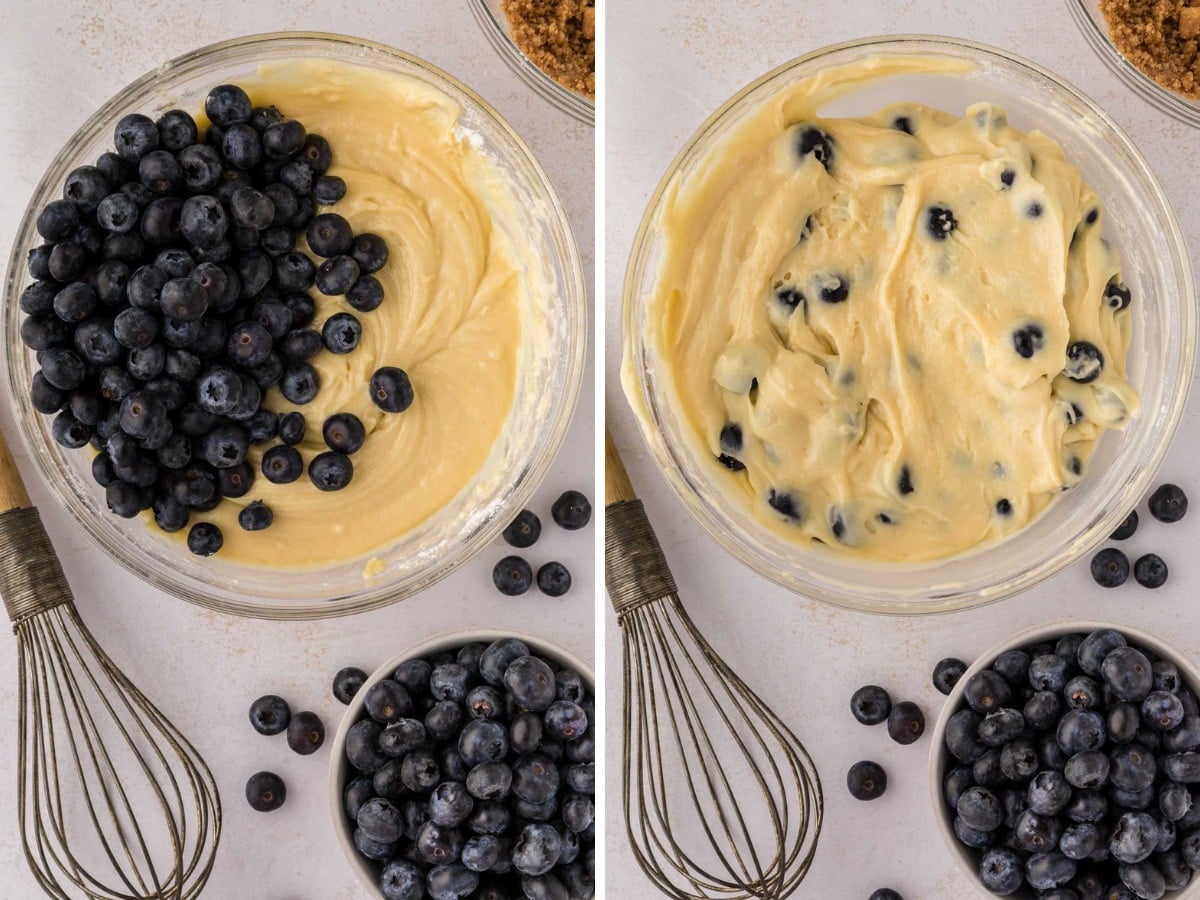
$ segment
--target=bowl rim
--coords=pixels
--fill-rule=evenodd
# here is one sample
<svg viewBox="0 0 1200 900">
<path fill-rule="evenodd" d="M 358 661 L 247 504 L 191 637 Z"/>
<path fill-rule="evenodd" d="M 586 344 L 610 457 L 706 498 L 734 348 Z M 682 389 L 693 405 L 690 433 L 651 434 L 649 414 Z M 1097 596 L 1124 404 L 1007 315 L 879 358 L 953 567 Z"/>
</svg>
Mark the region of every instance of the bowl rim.
<svg viewBox="0 0 1200 900">
<path fill-rule="evenodd" d="M 1090 12 L 1088 0 L 1066 0 L 1066 5 L 1088 43 L 1107 66 L 1128 87 L 1159 110 L 1192 127 L 1200 127 L 1200 101 L 1191 100 L 1159 84 L 1130 61 L 1113 43 L 1107 32 Z"/>
<path fill-rule="evenodd" d="M 695 129 L 669 163 L 649 199 L 633 239 L 622 283 L 622 381 L 637 394 L 631 405 L 651 408 L 653 399 L 646 376 L 636 359 L 633 340 L 642 303 L 638 282 L 662 202 L 680 170 L 704 140 L 755 91 L 793 69 L 841 52 L 877 47 L 883 50 L 904 48 L 908 52 L 964 51 L 1017 67 L 1052 84 L 1054 88 L 1088 110 L 1119 146 L 1126 160 L 1146 182 L 1163 214 L 1161 225 L 1169 245 L 1177 250 L 1172 260 L 1181 278 L 1183 298 L 1176 301 L 1181 319 L 1180 364 L 1166 421 L 1139 473 L 1144 492 L 1160 468 L 1182 420 L 1191 386 L 1199 335 L 1196 326 L 1196 290 L 1190 254 L 1172 204 L 1149 163 L 1125 131 L 1098 103 L 1061 77 L 1037 63 L 993 45 L 950 36 L 911 33 L 875 35 L 826 45 L 780 64 L 737 90 Z M 780 567 L 722 528 L 709 504 L 689 482 L 681 467 L 677 467 L 663 431 L 649 416 L 635 415 L 639 431 L 660 473 L 693 520 L 711 540 L 757 574 L 794 593 L 854 612 L 900 616 L 944 614 L 987 606 L 1023 592 L 1062 571 L 1104 541 L 1128 511 L 1114 509 L 1098 519 L 1058 555 L 1003 582 L 969 590 L 947 588 L 902 599 L 868 599 L 848 586 L 801 583 L 795 572 L 804 566 Z"/>
<path fill-rule="evenodd" d="M 939 833 L 959 869 L 965 873 L 982 896 L 993 897 L 979 882 L 974 861 L 966 848 L 958 842 L 953 832 L 952 819 L 943 797 L 943 781 L 949 753 L 945 746 L 945 732 L 949 719 L 960 708 L 967 681 L 978 672 L 988 667 L 1003 652 L 1069 634 L 1079 633 L 1088 634 L 1096 630 L 1109 629 L 1120 632 L 1132 644 L 1143 646 L 1175 665 L 1188 683 L 1200 689 L 1200 668 L 1178 649 L 1161 638 L 1134 625 L 1103 619 L 1060 619 L 1028 627 L 999 641 L 978 655 L 960 678 L 944 701 L 931 734 L 927 774 L 929 793 Z M 1196 879 L 1181 891 L 1165 894 L 1163 900 L 1182 900 L 1200 895 L 1200 879 Z M 1017 899 L 1033 895 L 1017 893 Z"/>
<path fill-rule="evenodd" d="M 174 71 L 227 52 L 283 42 L 348 49 L 399 61 L 422 71 L 439 90 L 460 94 L 470 105 L 463 110 L 483 116 L 511 144 L 534 180 L 531 184 L 547 204 L 549 218 L 562 233 L 562 268 L 568 279 L 557 296 L 567 318 L 576 320 L 575 338 L 562 348 L 563 391 L 553 426 L 540 453 L 514 472 L 517 485 L 506 505 L 511 513 L 525 505 L 549 472 L 574 420 L 583 386 L 589 344 L 587 284 L 572 223 L 552 180 L 526 141 L 497 109 L 459 79 L 419 56 L 369 39 L 331 32 L 299 30 L 249 34 L 212 43 L 185 52 L 149 70 L 120 89 L 91 113 L 62 145 L 32 191 L 16 230 L 2 284 L 3 296 L 13 302 L 6 320 L 16 322 L 16 300 L 27 277 L 21 250 L 28 236 L 35 233 L 38 197 L 50 197 L 68 170 L 70 150 L 99 125 L 127 111 L 130 96 L 145 92 Z M 54 501 L 105 554 L 143 582 L 203 608 L 232 615 L 278 620 L 320 619 L 349 615 L 389 605 L 428 589 L 484 550 L 507 525 L 507 516 L 496 515 L 485 526 L 466 531 L 467 542 L 450 548 L 434 565 L 409 575 L 403 582 L 362 579 L 362 588 L 343 589 L 260 604 L 246 591 L 217 597 L 192 583 L 150 567 L 136 566 L 120 537 L 98 528 L 55 467 L 53 453 L 44 452 L 44 436 L 25 413 L 33 411 L 22 394 L 18 370 L 22 365 L 0 344 L 11 407 L 23 446 Z"/>
<path fill-rule="evenodd" d="M 595 102 L 563 86 L 540 68 L 516 45 L 505 26 L 498 18 L 487 0 L 470 0 L 470 7 L 487 40 L 512 71 L 520 77 L 523 82 L 549 103 L 582 123 L 595 127 Z"/>
<path fill-rule="evenodd" d="M 492 628 L 479 628 L 462 631 L 443 631 L 420 640 L 381 664 L 361 686 L 345 709 L 331 745 L 329 766 L 327 772 L 330 808 L 338 843 L 361 884 L 370 891 L 372 897 L 381 896 L 372 864 L 359 855 L 353 843 L 353 832 L 343 808 L 344 781 L 349 766 L 344 753 L 346 736 L 352 725 L 359 721 L 364 707 L 367 690 L 391 675 L 400 664 L 408 660 L 457 648 L 470 643 L 488 643 L 509 638 L 519 639 L 532 650 L 561 663 L 578 673 L 595 699 L 596 671 L 575 653 L 548 639 L 521 631 Z"/>
</svg>

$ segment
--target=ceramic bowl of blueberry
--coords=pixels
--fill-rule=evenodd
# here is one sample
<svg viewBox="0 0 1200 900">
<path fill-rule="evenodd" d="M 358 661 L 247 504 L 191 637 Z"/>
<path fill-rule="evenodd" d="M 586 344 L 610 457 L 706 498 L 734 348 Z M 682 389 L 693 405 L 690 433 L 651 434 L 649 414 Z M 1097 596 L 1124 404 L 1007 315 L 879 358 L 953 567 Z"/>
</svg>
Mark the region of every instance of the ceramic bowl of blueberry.
<svg viewBox="0 0 1200 900">
<path fill-rule="evenodd" d="M 369 41 L 327 34 L 285 33 L 250 36 L 198 49 L 149 72 L 102 105 L 59 152 L 35 190 L 12 249 L 5 282 L 6 372 L 25 448 L 56 500 L 109 555 L 149 583 L 198 604 L 230 613 L 276 618 L 340 615 L 403 599 L 443 577 L 496 537 L 540 483 L 566 433 L 583 377 L 587 294 L 570 226 L 552 185 L 521 137 L 472 90 L 420 59 Z M 381 200 L 371 229 L 354 230 L 355 182 L 363 157 L 339 171 L 339 128 L 354 136 L 364 118 L 340 119 L 357 86 L 380 103 L 379 84 L 403 98 L 434 90 L 458 116 L 446 119 L 447 143 L 471 158 L 460 165 L 495 233 L 514 235 L 515 314 L 537 324 L 512 333 L 513 408 L 494 420 L 488 444 L 465 465 L 427 480 L 450 486 L 392 533 L 377 538 L 379 524 L 344 499 L 372 484 L 372 497 L 422 483 L 409 451 L 399 449 L 422 401 L 422 388 L 390 355 L 402 341 L 387 334 L 412 298 L 398 296 L 405 277 L 393 219 Z M 239 82 L 301 104 L 331 127 L 327 138 L 273 105 L 255 107 Z M 351 85 L 337 101 L 302 99 L 311 83 Z M 375 158 L 386 172 L 396 145 L 380 143 Z M 396 117 L 424 107 L 394 98 Z M 447 454 L 423 447 L 433 461 Z M 349 535 L 346 552 L 331 549 Z M 386 197 L 403 197 L 399 183 Z"/>
<path fill-rule="evenodd" d="M 364 887 L 385 900 L 527 897 L 543 900 L 586 900 L 594 895 L 595 780 L 594 677 L 583 661 L 561 648 L 532 636 L 483 632 L 430 639 L 394 657 L 354 690 L 333 744 L 330 768 L 330 802 L 338 840 Z"/>
<path fill-rule="evenodd" d="M 1189 898 L 1200 892 L 1200 739 L 1200 669 L 1163 640 L 1129 626 L 1106 622 L 1073 621 L 1032 628 L 987 650 L 954 684 L 935 728 L 930 763 L 931 797 L 940 831 L 957 862 L 981 894 L 1031 898 Z"/>
<path fill-rule="evenodd" d="M 685 506 L 715 541 L 763 576 L 801 594 L 847 608 L 879 613 L 922 614 L 977 607 L 1024 591 L 1074 562 L 1105 539 L 1145 494 L 1168 449 L 1185 407 L 1196 349 L 1195 294 L 1189 255 L 1174 214 L 1160 183 L 1132 141 L 1101 107 L 1055 74 L 1003 50 L 949 37 L 872 37 L 821 49 L 784 65 L 743 89 L 708 119 L 671 163 L 641 222 L 625 277 L 623 322 L 625 349 L 623 382 L 633 399 L 650 453 Z M 920 103 L 958 116 L 973 103 L 990 102 L 1005 110 L 1012 126 L 1024 132 L 1039 130 L 1057 142 L 1104 205 L 1103 239 L 1120 251 L 1124 283 L 1139 301 L 1133 306 L 1126 378 L 1140 398 L 1140 408 L 1124 428 L 1103 434 L 1080 481 L 1056 496 L 1025 526 L 1001 539 L 986 539 L 974 549 L 927 562 L 885 562 L 790 537 L 749 509 L 747 497 L 765 493 L 757 483 L 731 485 L 728 461 L 714 459 L 707 442 L 696 438 L 696 422 L 680 414 L 675 378 L 656 345 L 660 319 L 653 307 L 660 261 L 667 247 L 659 221 L 679 186 L 744 118 L 779 92 L 835 67 L 914 56 L 970 70 L 899 75 L 868 81 L 840 94 L 819 112 L 830 117 L 871 115 L 891 103 Z M 844 479 L 881 477 L 848 471 Z M 831 511 L 832 541 L 841 540 Z M 796 511 L 775 506 L 784 516 Z"/>
</svg>

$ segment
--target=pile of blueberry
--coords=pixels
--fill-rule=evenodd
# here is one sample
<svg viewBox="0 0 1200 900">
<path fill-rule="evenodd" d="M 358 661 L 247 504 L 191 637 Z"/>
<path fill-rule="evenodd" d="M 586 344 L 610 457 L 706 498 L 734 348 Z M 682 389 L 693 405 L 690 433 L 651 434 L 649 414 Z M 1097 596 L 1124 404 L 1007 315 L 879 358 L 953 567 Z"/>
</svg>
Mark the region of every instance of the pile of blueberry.
<svg viewBox="0 0 1200 900">
<path fill-rule="evenodd" d="M 244 89 L 222 84 L 208 94 L 204 109 L 211 124 L 202 132 L 192 115 L 175 109 L 154 120 L 140 114 L 125 115 L 114 128 L 115 150 L 67 175 L 62 196 L 42 209 L 35 224 L 45 243 L 29 253 L 30 284 L 21 295 L 23 341 L 38 357 L 30 398 L 37 411 L 54 417 L 51 434 L 64 447 L 98 450 L 91 469 L 113 513 L 129 519 L 150 508 L 160 529 L 174 533 L 227 498 L 247 495 L 257 474 L 246 460 L 251 445 L 274 444 L 262 455 L 262 475 L 274 483 L 292 482 L 305 472 L 297 446 L 304 437 L 306 419 L 296 411 L 280 417 L 263 405 L 264 394 L 275 386 L 292 404 L 307 404 L 321 389 L 317 372 L 307 360 L 321 352 L 348 354 L 358 345 L 362 324 L 347 311 L 329 316 L 320 332 L 308 327 L 316 314 L 310 288 L 344 299 L 356 312 L 374 311 L 383 300 L 383 288 L 374 274 L 388 262 L 388 247 L 377 234 L 353 234 L 345 218 L 316 208 L 339 201 L 347 189 L 342 179 L 326 174 L 333 157 L 328 141 L 271 107 L 254 108 Z M 350 458 L 366 437 L 361 420 L 342 412 L 323 423 L 328 448 L 309 463 L 308 476 L 321 491 L 343 489 L 354 475 Z M 400 413 L 413 402 L 412 386 L 403 370 L 385 366 L 362 387 L 382 410 Z M 188 532 L 189 549 L 205 557 L 220 550 L 224 539 L 216 525 L 200 522 Z M 270 527 L 273 512 L 258 502 L 245 508 L 239 522 L 247 531 Z M 295 249 L 301 235 L 322 263 Z"/>
<path fill-rule="evenodd" d="M 1131 571 L 1131 565 L 1128 557 L 1120 548 L 1108 547 L 1097 552 L 1091 560 L 1090 568 L 1093 579 L 1102 587 L 1111 588 L 1119 587 L 1127 581 Z M 1187 496 L 1179 486 L 1168 483 L 1160 486 L 1152 493 L 1147 502 L 1149 512 L 1158 521 L 1169 524 L 1177 522 L 1183 518 L 1188 508 Z M 1132 566 L 1132 572 L 1137 583 L 1148 588 L 1159 588 L 1167 581 L 1168 568 L 1164 560 L 1156 554 L 1148 553 L 1139 557 Z M 1125 541 L 1136 533 L 1139 523 L 1137 511 L 1133 510 L 1111 536 L 1113 541 Z"/>
<path fill-rule="evenodd" d="M 360 854 L 380 865 L 380 889 L 385 900 L 454 900 L 466 896 L 483 900 L 586 900 L 594 895 L 595 767 L 594 702 L 578 674 L 534 653 L 518 639 L 501 639 L 489 645 L 469 644 L 456 651 L 403 662 L 391 677 L 373 684 L 364 697 L 365 716 L 348 731 L 344 750 L 352 771 L 344 792 L 346 816 L 355 823 L 354 842 Z M 362 683 L 352 671 L 345 689 L 356 691 Z"/>
<path fill-rule="evenodd" d="M 965 683 L 962 706 L 948 721 L 944 740 L 952 760 L 944 778 L 944 798 L 954 815 L 954 832 L 961 843 L 978 852 L 980 881 L 989 892 L 1008 896 L 1026 889 L 1047 900 L 1155 900 L 1187 886 L 1200 862 L 1200 801 L 1195 792 L 1200 780 L 1200 702 L 1175 665 L 1133 645 L 1118 631 L 1101 630 L 1088 634 L 1068 634 L 1057 641 L 1006 651 Z"/>
<path fill-rule="evenodd" d="M 293 714 L 285 700 L 277 695 L 265 695 L 254 701 L 249 709 L 249 718 L 252 726 L 258 733 L 270 736 L 285 732 L 288 746 L 299 755 L 311 755 L 323 745 L 325 736 L 324 725 L 315 713 L 307 711 Z M 245 791 L 247 801 L 253 809 L 263 812 L 270 812 L 280 808 L 286 800 L 286 787 L 283 781 L 277 774 L 267 771 L 260 771 L 249 778 Z"/>
<path fill-rule="evenodd" d="M 493 582 L 498 591 L 508 596 L 516 596 L 526 593 L 535 581 L 532 566 L 522 556 L 510 555 L 500 560 L 493 569 Z M 562 528 L 573 531 L 584 528 L 591 519 L 591 505 L 586 496 L 577 491 L 569 490 L 560 495 L 551 508 L 552 519 Z M 541 522 L 538 515 L 524 508 L 502 534 L 504 540 L 511 546 L 521 549 L 533 546 L 541 535 Z M 572 584 L 572 578 L 568 569 L 561 562 L 551 561 L 541 566 L 536 573 L 536 582 L 541 592 L 549 596 L 558 597 L 568 593 Z"/>
</svg>

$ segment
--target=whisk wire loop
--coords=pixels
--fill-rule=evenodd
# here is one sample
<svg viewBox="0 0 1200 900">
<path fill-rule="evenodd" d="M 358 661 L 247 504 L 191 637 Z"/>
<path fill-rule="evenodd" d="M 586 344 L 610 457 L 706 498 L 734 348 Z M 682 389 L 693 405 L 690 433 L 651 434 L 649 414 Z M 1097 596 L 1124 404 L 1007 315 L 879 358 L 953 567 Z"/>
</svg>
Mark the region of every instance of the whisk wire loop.
<svg viewBox="0 0 1200 900">
<path fill-rule="evenodd" d="M 684 610 L 657 540 L 639 500 L 620 499 L 606 507 L 606 581 L 621 629 L 625 686 L 623 763 L 625 772 L 623 803 L 629 839 L 635 858 L 655 887 L 672 900 L 780 900 L 793 894 L 811 867 L 822 823 L 824 801 L 814 762 L 794 734 L 721 658 Z"/>
</svg>

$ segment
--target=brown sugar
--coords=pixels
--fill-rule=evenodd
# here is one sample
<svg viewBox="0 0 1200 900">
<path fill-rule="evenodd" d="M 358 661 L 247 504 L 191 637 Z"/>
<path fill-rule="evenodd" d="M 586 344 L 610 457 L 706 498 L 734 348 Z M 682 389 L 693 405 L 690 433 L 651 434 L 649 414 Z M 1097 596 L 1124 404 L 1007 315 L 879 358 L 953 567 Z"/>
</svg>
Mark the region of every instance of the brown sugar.
<svg viewBox="0 0 1200 900">
<path fill-rule="evenodd" d="M 1119 51 L 1135 66 L 1163 87 L 1193 99 L 1200 98 L 1200 2 L 1176 0 L 1101 0 L 1100 8 L 1108 24 L 1110 38 Z"/>
<path fill-rule="evenodd" d="M 566 88 L 591 99 L 595 97 L 595 15 L 594 0 L 503 0 L 503 10 L 508 18 L 513 39 L 518 48 L 537 66 Z"/>
</svg>

